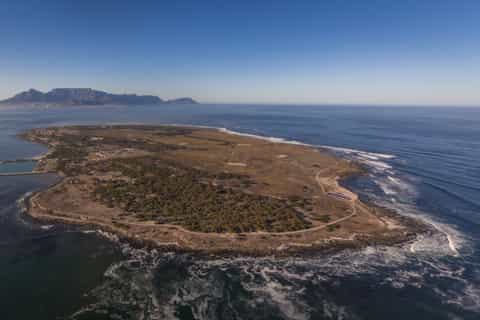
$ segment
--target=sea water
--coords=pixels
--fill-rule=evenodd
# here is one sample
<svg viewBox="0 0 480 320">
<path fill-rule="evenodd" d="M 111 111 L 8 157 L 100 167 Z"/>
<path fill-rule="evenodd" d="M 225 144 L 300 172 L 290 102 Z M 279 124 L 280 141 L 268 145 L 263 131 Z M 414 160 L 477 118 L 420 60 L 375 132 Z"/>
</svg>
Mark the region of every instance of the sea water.
<svg viewBox="0 0 480 320">
<path fill-rule="evenodd" d="M 17 173 L 25 173 L 32 172 L 36 165 L 36 161 L 32 160 L 16 160 L 10 162 L 0 163 L 0 174 Z"/>
<path fill-rule="evenodd" d="M 23 196 L 57 181 L 55 176 L 0 177 L 0 297 L 3 319 L 207 319 L 480 319 L 480 161 L 480 108 L 414 107 L 215 105 L 163 105 L 157 106 L 52 108 L 48 109 L 8 108 L 0 110 L 0 160 L 27 158 L 46 152 L 44 147 L 19 140 L 16 135 L 27 128 L 74 124 L 120 123 L 151 123 L 187 124 L 218 127 L 227 132 L 254 135 L 277 142 L 310 144 L 361 163 L 368 169 L 368 174 L 342 182 L 364 197 L 403 214 L 420 218 L 436 229 L 435 233 L 398 247 L 379 246 L 300 258 L 202 257 L 190 254 L 163 253 L 118 242 L 114 236 L 92 230 L 82 230 L 33 222 L 21 214 Z"/>
</svg>

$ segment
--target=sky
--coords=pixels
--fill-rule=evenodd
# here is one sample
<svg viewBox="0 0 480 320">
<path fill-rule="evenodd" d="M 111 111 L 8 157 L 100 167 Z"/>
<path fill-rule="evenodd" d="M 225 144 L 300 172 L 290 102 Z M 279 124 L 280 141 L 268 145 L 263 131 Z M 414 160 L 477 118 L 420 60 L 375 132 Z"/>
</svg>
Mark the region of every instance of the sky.
<svg viewBox="0 0 480 320">
<path fill-rule="evenodd" d="M 235 1 L 89 0 L 0 0 L 0 99 L 30 88 L 46 91 L 58 87 L 88 87 L 116 93 L 156 94 L 163 98 L 190 96 L 202 102 L 216 103 L 348 104 L 437 105 L 480 105 L 480 0 L 399 0 L 325 1 L 317 0 Z"/>
</svg>

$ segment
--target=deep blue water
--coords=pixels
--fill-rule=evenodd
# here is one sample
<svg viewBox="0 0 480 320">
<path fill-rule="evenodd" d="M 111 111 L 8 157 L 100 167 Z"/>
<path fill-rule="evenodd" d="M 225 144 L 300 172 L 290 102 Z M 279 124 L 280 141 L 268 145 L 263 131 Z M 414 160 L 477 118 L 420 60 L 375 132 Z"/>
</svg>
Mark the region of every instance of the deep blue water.
<svg viewBox="0 0 480 320">
<path fill-rule="evenodd" d="M 201 258 L 186 254 L 162 254 L 110 242 L 97 233 L 88 233 L 33 223 L 21 217 L 16 200 L 26 193 L 53 183 L 54 177 L 0 177 L 0 300 L 8 314 L 1 319 L 50 319 L 61 318 L 84 319 L 113 319 L 117 316 L 127 319 L 161 319 L 170 318 L 194 319 L 395 319 L 480 319 L 480 236 L 480 108 L 312 106 L 170 105 L 160 106 L 29 109 L 0 109 L 0 161 L 30 157 L 45 151 L 43 147 L 18 140 L 15 135 L 28 128 L 54 125 L 98 123 L 170 123 L 215 126 L 245 133 L 282 138 L 327 147 L 332 152 L 361 162 L 369 168 L 369 174 L 345 182 L 361 195 L 404 214 L 416 216 L 432 224 L 437 230 L 436 234 L 399 247 L 375 247 L 307 258 L 274 259 L 270 258 Z"/>
</svg>

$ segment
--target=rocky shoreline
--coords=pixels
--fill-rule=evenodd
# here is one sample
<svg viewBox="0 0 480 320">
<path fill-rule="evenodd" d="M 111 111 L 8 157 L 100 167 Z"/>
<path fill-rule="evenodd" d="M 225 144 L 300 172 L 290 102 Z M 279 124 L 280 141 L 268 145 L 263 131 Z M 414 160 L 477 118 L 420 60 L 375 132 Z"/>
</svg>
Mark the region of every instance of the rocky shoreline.
<svg viewBox="0 0 480 320">
<path fill-rule="evenodd" d="M 26 218 L 36 223 L 43 223 L 47 222 L 70 229 L 81 231 L 86 230 L 95 230 L 101 233 L 106 233 L 114 236 L 105 237 L 110 241 L 119 242 L 124 242 L 135 248 L 141 248 L 154 249 L 161 252 L 174 252 L 180 254 L 189 253 L 193 253 L 202 257 L 243 257 L 247 256 L 254 257 L 264 257 L 268 256 L 281 258 L 286 257 L 308 257 L 317 255 L 332 254 L 349 249 L 358 250 L 370 246 L 403 246 L 411 242 L 415 241 L 418 235 L 427 234 L 434 232 L 433 228 L 425 223 L 417 219 L 400 215 L 400 214 L 390 211 L 386 214 L 401 220 L 411 231 L 407 234 L 402 236 L 386 238 L 378 238 L 358 237 L 353 241 L 349 242 L 343 241 L 331 241 L 323 246 L 311 247 L 297 247 L 293 250 L 283 251 L 260 252 L 255 250 L 248 251 L 228 250 L 194 250 L 171 245 L 159 244 L 153 240 L 141 239 L 128 234 L 112 226 L 102 225 L 81 221 L 73 221 L 64 219 L 61 217 L 55 217 L 39 216 L 32 214 L 31 207 L 32 206 L 31 199 L 38 193 L 34 193 L 25 199 L 26 209 L 22 212 Z"/>
<path fill-rule="evenodd" d="M 130 220 L 124 221 L 117 221 L 113 219 L 109 221 L 83 215 L 67 214 L 60 214 L 52 209 L 41 207 L 36 199 L 43 197 L 55 188 L 65 188 L 72 181 L 70 177 L 64 177 L 59 183 L 43 191 L 38 192 L 27 199 L 28 206 L 26 212 L 32 219 L 51 222 L 97 229 L 116 234 L 123 241 L 127 241 L 136 246 L 145 246 L 169 251 L 184 252 L 194 252 L 207 255 L 241 255 L 264 256 L 293 256 L 317 253 L 327 253 L 350 248 L 354 249 L 372 245 L 401 245 L 415 239 L 418 234 L 429 232 L 430 228 L 422 222 L 416 219 L 402 216 L 385 208 L 381 208 L 370 203 L 358 204 L 358 208 L 363 212 L 367 210 L 373 212 L 377 219 L 393 229 L 388 232 L 370 234 L 366 233 L 353 233 L 348 238 L 337 236 L 332 231 L 332 236 L 316 236 L 314 231 L 307 229 L 298 232 L 299 240 L 287 240 L 291 236 L 285 231 L 285 236 L 280 232 L 277 237 L 275 233 L 206 234 L 202 236 L 178 226 L 169 226 L 134 223 Z M 193 243 L 197 241 L 206 243 L 197 246 L 185 245 L 185 243 Z M 46 170 L 41 164 L 45 157 L 39 160 L 40 169 Z M 161 231 L 166 236 L 158 236 Z M 226 244 L 218 245 L 219 241 Z M 180 242 L 186 238 L 187 242 Z M 248 245 L 243 244 L 246 240 Z M 30 141 L 35 140 L 30 137 Z M 313 241 L 309 238 L 318 240 Z M 263 244 L 256 247 L 259 243 Z"/>
</svg>

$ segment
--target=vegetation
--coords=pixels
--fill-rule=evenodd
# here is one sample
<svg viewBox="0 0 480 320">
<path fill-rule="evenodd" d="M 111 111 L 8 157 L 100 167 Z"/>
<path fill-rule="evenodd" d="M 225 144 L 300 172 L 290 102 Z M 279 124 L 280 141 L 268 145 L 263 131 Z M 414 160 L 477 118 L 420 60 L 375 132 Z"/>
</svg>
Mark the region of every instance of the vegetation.
<svg viewBox="0 0 480 320">
<path fill-rule="evenodd" d="M 87 156 L 87 152 L 82 148 L 74 145 L 70 146 L 65 144 L 61 144 L 55 148 L 55 151 L 49 155 L 49 158 L 57 159 L 57 170 L 62 172 L 69 176 L 75 175 L 81 172 L 81 161 Z"/>
<path fill-rule="evenodd" d="M 177 144 L 162 143 L 148 136 L 166 136 L 185 135 L 192 139 L 199 139 L 191 134 L 191 128 L 141 126 L 135 129 L 143 131 L 146 135 L 126 138 L 122 135 L 116 136 L 102 135 L 97 127 L 82 127 L 82 135 L 65 133 L 60 135 L 54 130 L 58 143 L 49 158 L 56 159 L 57 169 L 68 176 L 74 177 L 81 174 L 94 175 L 101 173 L 109 178 L 102 179 L 94 178 L 96 184 L 91 197 L 111 208 L 121 208 L 125 213 L 139 220 L 180 225 L 192 231 L 209 232 L 231 232 L 238 233 L 259 231 L 276 232 L 300 230 L 308 227 L 311 223 L 303 219 L 303 214 L 297 208 L 308 209 L 312 202 L 302 197 L 292 196 L 286 199 L 280 199 L 268 196 L 248 193 L 244 190 L 255 183 L 248 176 L 229 172 L 209 172 L 183 166 L 164 157 L 165 152 L 186 148 Z M 88 161 L 87 157 L 89 153 L 101 149 L 118 149 L 129 148 L 151 152 L 152 156 L 132 158 L 117 158 L 100 161 Z M 214 138 L 202 138 L 207 141 L 229 146 L 231 142 Z M 130 126 L 115 126 L 119 130 L 129 130 Z"/>
<path fill-rule="evenodd" d="M 327 227 L 327 231 L 332 232 L 340 228 L 340 224 L 331 224 L 333 225 L 328 225 Z"/>
<path fill-rule="evenodd" d="M 324 223 L 327 223 L 331 221 L 331 219 L 330 215 L 322 215 L 320 216 L 316 219 Z"/>
<path fill-rule="evenodd" d="M 96 169 L 102 171 L 112 171 L 121 173 L 121 177 L 111 180 L 97 180 L 97 186 L 93 193 L 94 198 L 110 207 L 120 207 L 128 213 L 133 215 L 142 220 L 153 220 L 159 223 L 166 223 L 180 225 L 190 230 L 204 232 L 220 232 L 289 231 L 304 229 L 309 225 L 288 201 L 265 196 L 244 193 L 240 190 L 220 186 L 215 186 L 210 183 L 213 179 L 219 180 L 226 179 L 237 179 L 245 183 L 247 177 L 228 173 L 214 174 L 190 168 L 185 168 L 151 158 L 144 158 L 108 160 L 98 164 Z"/>
<path fill-rule="evenodd" d="M 114 146 L 122 148 L 137 148 L 151 152 L 161 152 L 182 149 L 182 146 L 168 144 L 157 142 L 153 143 L 146 140 L 131 140 L 122 138 L 110 137 L 103 137 L 99 140 L 91 140 L 94 135 L 95 131 L 85 130 L 84 135 L 75 135 L 63 134 L 60 138 L 60 144 L 56 146 L 54 151 L 48 157 L 52 159 L 57 159 L 57 169 L 67 175 L 72 176 L 84 172 L 83 162 L 88 154 L 88 149 L 97 147 L 99 145 L 105 145 Z M 181 130 L 173 127 L 170 129 L 167 126 L 155 134 L 172 135 L 188 132 L 186 129 Z M 149 130 L 147 126 L 144 130 Z"/>
</svg>

